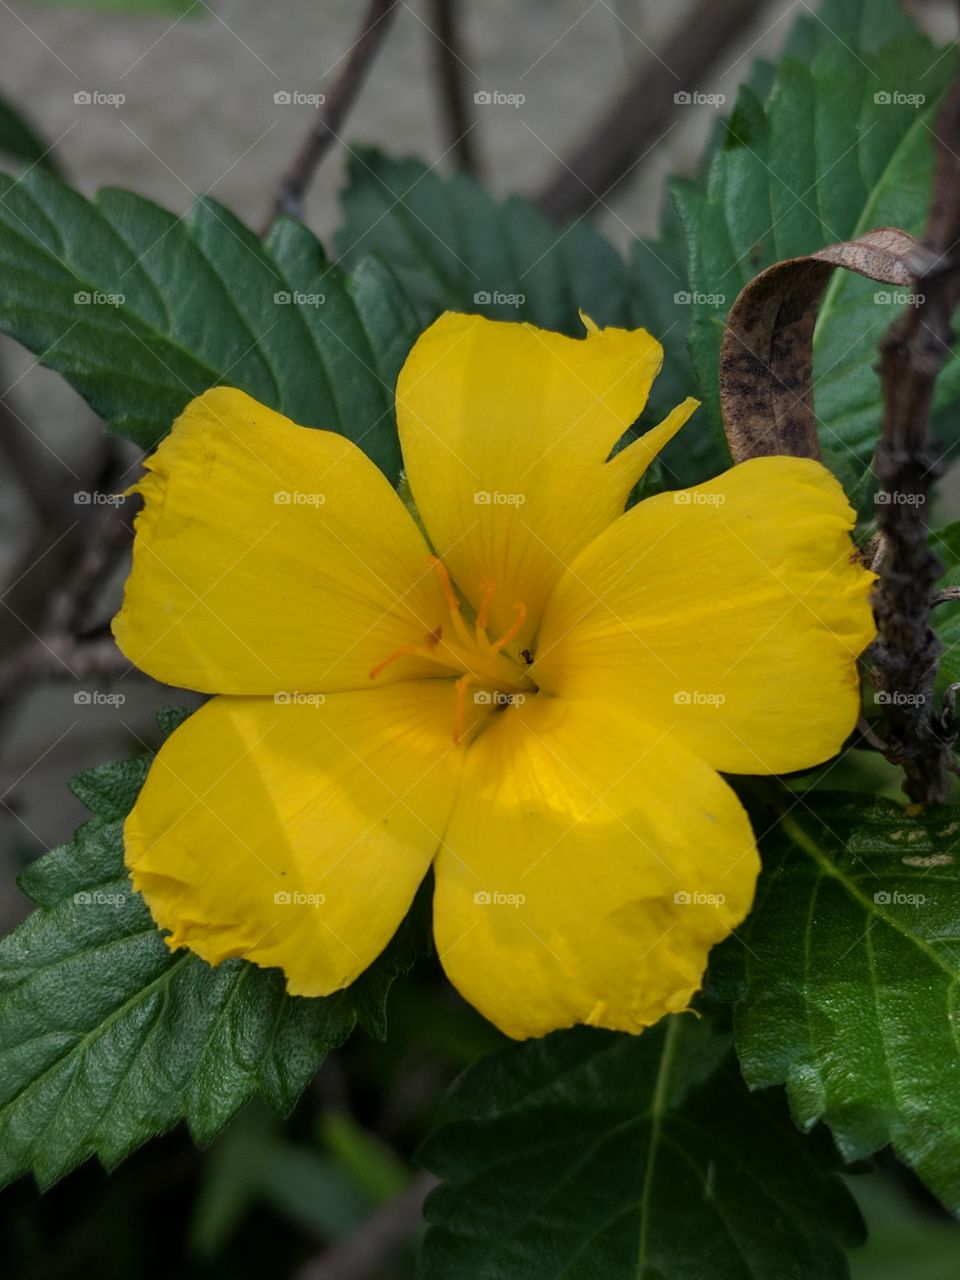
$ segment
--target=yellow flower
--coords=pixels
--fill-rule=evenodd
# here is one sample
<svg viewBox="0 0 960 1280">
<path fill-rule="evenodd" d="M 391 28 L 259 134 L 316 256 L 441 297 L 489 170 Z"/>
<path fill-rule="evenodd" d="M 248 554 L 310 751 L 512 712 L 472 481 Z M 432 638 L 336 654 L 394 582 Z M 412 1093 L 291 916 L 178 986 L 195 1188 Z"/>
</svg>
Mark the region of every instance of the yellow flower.
<svg viewBox="0 0 960 1280">
<path fill-rule="evenodd" d="M 172 947 L 187 946 L 213 964 L 235 955 L 284 970 L 290 993 L 320 997 L 351 983 L 387 945 L 432 864 L 435 873 L 434 934 L 442 966 L 461 993 L 509 1036 L 526 1037 L 580 1022 L 634 1031 L 687 1004 L 700 984 L 708 953 L 749 911 L 759 862 L 746 813 L 719 772 L 776 773 L 816 765 L 838 750 L 858 717 L 857 657 L 874 635 L 868 599 L 872 578 L 856 561 L 849 535 L 853 515 L 836 480 L 816 461 L 783 457 L 756 458 L 695 489 L 657 495 L 623 512 L 630 491 L 655 455 L 697 407 L 689 398 L 654 429 L 615 454 L 614 447 L 643 409 L 663 351 L 647 332 L 593 327 L 581 341 L 525 326 L 447 313 L 421 336 L 402 370 L 397 393 L 399 431 L 409 485 L 430 544 L 383 474 L 345 437 L 296 425 L 238 391 L 219 387 L 192 401 L 146 466 L 131 574 L 114 633 L 127 657 L 159 680 L 217 695 L 163 745 L 125 829 L 127 867 Z"/>
</svg>

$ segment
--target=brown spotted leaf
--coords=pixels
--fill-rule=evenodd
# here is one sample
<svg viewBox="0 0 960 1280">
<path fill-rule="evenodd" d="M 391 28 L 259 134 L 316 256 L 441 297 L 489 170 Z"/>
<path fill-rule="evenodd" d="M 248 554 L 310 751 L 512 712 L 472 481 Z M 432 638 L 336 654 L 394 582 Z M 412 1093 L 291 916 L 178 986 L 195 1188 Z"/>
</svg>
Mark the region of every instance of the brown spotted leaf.
<svg viewBox="0 0 960 1280">
<path fill-rule="evenodd" d="M 910 234 L 895 228 L 878 228 L 853 240 L 831 244 L 811 255 L 787 259 L 764 270 L 741 291 L 729 313 L 721 346 L 719 376 L 724 429 L 735 462 L 772 453 L 821 458 L 813 399 L 813 337 L 819 304 L 833 270 L 838 266 L 887 284 L 909 287 L 913 278 L 908 261 L 917 244 Z"/>
</svg>

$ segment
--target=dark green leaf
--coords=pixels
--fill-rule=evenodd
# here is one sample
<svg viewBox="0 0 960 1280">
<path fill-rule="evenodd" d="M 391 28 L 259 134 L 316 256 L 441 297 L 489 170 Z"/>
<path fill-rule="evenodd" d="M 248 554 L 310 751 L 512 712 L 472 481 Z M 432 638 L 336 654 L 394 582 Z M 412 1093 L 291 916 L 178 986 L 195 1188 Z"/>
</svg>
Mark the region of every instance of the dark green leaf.
<svg viewBox="0 0 960 1280">
<path fill-rule="evenodd" d="M 458 172 L 446 178 L 416 160 L 396 160 L 370 149 L 356 149 L 350 154 L 349 183 L 343 197 L 346 223 L 337 236 L 338 250 L 349 264 L 362 255 L 376 253 L 397 273 L 426 324 L 445 308 L 509 320 L 527 320 L 540 326 L 580 336 L 584 332 L 578 313 L 581 308 L 600 325 L 625 323 L 628 316 L 628 283 L 622 258 L 593 228 L 582 222 L 559 232 L 527 202 L 515 196 L 499 204 L 478 183 Z"/>
<path fill-rule="evenodd" d="M 335 430 L 357 441 L 394 481 L 401 465 L 392 410 L 396 372 L 418 331 L 417 321 L 391 274 L 378 263 L 360 264 L 352 280 L 326 260 L 318 240 L 300 224 L 281 219 L 265 244 L 220 205 L 205 197 L 182 219 L 129 192 L 105 189 L 94 204 L 35 170 L 17 183 L 0 174 L 0 258 L 5 286 L 0 297 L 0 330 L 18 339 L 69 380 L 111 427 L 148 448 L 157 443 L 189 399 L 216 383 L 237 386 L 301 424 Z"/>
<path fill-rule="evenodd" d="M 952 53 L 937 50 L 916 32 L 873 54 L 827 38 L 809 62 L 787 57 L 778 65 L 775 83 L 765 104 L 748 88 L 742 88 L 721 145 L 715 150 L 705 183 L 677 183 L 673 195 L 686 232 L 689 254 L 689 289 L 694 298 L 690 323 L 690 350 L 713 431 L 721 433 L 717 378 L 718 353 L 726 314 L 740 289 L 764 267 L 887 224 L 918 233 L 925 222 L 932 168 L 931 123 L 955 63 Z M 822 300 L 815 340 L 816 407 L 825 459 L 852 489 L 870 461 L 880 421 L 880 387 L 873 369 L 877 342 L 898 312 L 898 291 L 840 270 L 833 277 Z M 960 361 L 954 361 L 940 388 L 941 398 L 955 397 L 960 386 Z"/>
<path fill-rule="evenodd" d="M 461 1078 L 450 1096 L 451 1118 L 425 1145 L 419 1159 L 445 1181 L 427 1202 L 428 1231 L 421 1261 L 421 1280 L 598 1280 L 669 1280 L 709 1276 L 711 1280 L 829 1280 L 849 1275 L 841 1247 L 860 1241 L 859 1213 L 831 1169 L 830 1148 L 797 1135 L 778 1096 L 750 1099 L 730 1055 L 728 1038 L 692 1016 L 672 1017 L 637 1038 L 581 1028 L 510 1048 L 473 1066 Z"/>
<path fill-rule="evenodd" d="M 39 908 L 0 947 L 0 1183 L 30 1170 L 47 1186 L 91 1154 L 111 1168 L 136 1146 L 184 1119 L 196 1141 L 207 1142 L 246 1100 L 259 1092 L 279 1113 L 288 1112 L 330 1048 L 343 1042 L 358 1021 L 375 1034 L 384 1034 L 386 997 L 395 975 L 412 963 L 421 934 L 423 904 L 411 915 L 385 953 L 351 988 L 324 1000 L 287 996 L 281 973 L 234 959 L 213 969 L 189 951 L 169 952 L 139 895 L 133 893 L 123 867 L 122 824 L 145 776 L 148 757 L 91 770 L 74 780 L 74 790 L 96 813 L 69 842 L 29 866 L 20 883 Z"/>
<path fill-rule="evenodd" d="M 0 98 L 0 154 L 26 164 L 36 164 L 44 166 L 51 172 L 55 172 L 56 166 L 49 146 L 35 130 L 25 115 L 5 99 Z"/>
<path fill-rule="evenodd" d="M 865 1157 L 890 1143 L 952 1210 L 960 1211 L 960 1061 L 956 998 L 960 985 L 960 807 L 931 806 L 915 817 L 891 801 L 818 795 L 809 796 L 791 811 L 766 841 L 764 869 L 753 914 L 726 948 L 726 959 L 737 968 L 743 990 L 736 1017 L 737 1045 L 744 1074 L 751 1087 L 786 1083 L 796 1121 L 805 1129 L 822 1119 L 830 1126 L 842 1154 L 849 1160 Z"/>
</svg>

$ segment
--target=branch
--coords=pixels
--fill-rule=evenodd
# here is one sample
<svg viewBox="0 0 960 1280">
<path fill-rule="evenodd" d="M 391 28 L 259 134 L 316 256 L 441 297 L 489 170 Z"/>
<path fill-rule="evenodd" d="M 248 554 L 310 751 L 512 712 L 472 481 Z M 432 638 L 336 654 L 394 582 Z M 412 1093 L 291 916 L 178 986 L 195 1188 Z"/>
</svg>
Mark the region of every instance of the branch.
<svg viewBox="0 0 960 1280">
<path fill-rule="evenodd" d="M 394 1251 L 412 1239 L 421 1228 L 423 1203 L 427 1195 L 437 1184 L 437 1178 L 423 1172 L 414 1179 L 406 1190 L 386 1203 L 353 1233 L 332 1246 L 319 1256 L 307 1262 L 293 1280 L 363 1280 L 380 1274 L 384 1263 Z"/>
<path fill-rule="evenodd" d="M 93 674 L 88 668 L 74 665 L 68 657 L 82 641 L 83 616 L 92 595 L 130 535 L 117 506 L 109 503 L 93 522 L 78 518 L 80 509 L 72 501 L 47 522 L 14 571 L 11 583 L 0 597 L 0 653 L 5 654 L 0 671 L 0 713 L 37 678 Z M 81 466 L 81 483 L 91 490 L 114 491 L 121 463 L 112 456 L 113 450 L 98 437 L 89 457 Z M 87 657 L 85 651 L 76 653 L 78 664 Z"/>
<path fill-rule="evenodd" d="M 474 139 L 467 94 L 461 72 L 467 65 L 461 51 L 463 46 L 459 28 L 458 0 L 431 0 L 431 28 L 435 37 L 436 53 L 436 66 L 443 116 L 451 149 L 459 166 L 467 173 L 476 176 L 480 170 Z"/>
<path fill-rule="evenodd" d="M 700 0 L 695 10 L 687 17 L 660 56 L 645 56 L 631 81 L 602 116 L 590 137 L 568 158 L 554 180 L 536 200 L 541 211 L 555 223 L 563 223 L 588 212 L 608 194 L 666 131 L 667 122 L 675 110 L 674 93 L 698 88 L 720 54 L 746 26 L 762 7 L 762 0 Z"/>
<path fill-rule="evenodd" d="M 27 684 L 43 680 L 87 680 L 93 678 L 112 680 L 131 671 L 131 663 L 122 655 L 110 634 L 83 639 L 79 639 L 65 632 L 51 632 L 37 637 L 32 643 L 0 663 L 0 704 Z"/>
<path fill-rule="evenodd" d="M 926 506 L 931 487 L 942 470 L 940 451 L 928 433 L 936 379 L 950 354 L 952 316 L 960 300 L 960 263 L 955 252 L 960 232 L 960 80 L 959 72 L 940 111 L 935 132 L 936 161 L 927 232 L 911 259 L 916 303 L 899 316 L 881 342 L 879 367 L 884 403 L 882 429 L 875 466 L 878 483 L 877 523 L 884 546 L 874 604 L 879 632 L 874 651 L 874 681 L 884 697 L 885 716 L 881 734 L 889 745 L 888 757 L 905 769 L 904 791 L 915 803 L 942 801 L 948 793 L 957 725 L 951 707 L 938 712 L 933 690 L 942 648 L 930 625 L 933 588 L 943 570 L 929 546 Z"/>
<path fill-rule="evenodd" d="M 371 0 L 358 35 L 350 50 L 343 68 L 330 94 L 326 99 L 323 113 L 308 135 L 293 163 L 278 186 L 271 215 L 263 231 L 265 236 L 276 218 L 283 215 L 301 220 L 304 214 L 304 198 L 322 159 L 340 132 L 344 120 L 365 79 L 374 58 L 387 33 L 398 0 Z"/>
</svg>

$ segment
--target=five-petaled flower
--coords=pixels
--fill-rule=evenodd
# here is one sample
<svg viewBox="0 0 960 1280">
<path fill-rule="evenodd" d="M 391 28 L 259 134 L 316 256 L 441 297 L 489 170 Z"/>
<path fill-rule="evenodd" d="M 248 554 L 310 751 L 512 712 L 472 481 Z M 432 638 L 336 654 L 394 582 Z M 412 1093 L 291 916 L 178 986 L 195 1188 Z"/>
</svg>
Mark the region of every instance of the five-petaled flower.
<svg viewBox="0 0 960 1280">
<path fill-rule="evenodd" d="M 813 766 L 837 752 L 858 717 L 857 657 L 871 640 L 870 575 L 857 561 L 850 538 L 853 515 L 836 480 L 816 461 L 786 457 L 755 458 L 702 485 L 624 506 L 649 463 L 697 407 L 689 398 L 650 431 L 615 450 L 642 410 L 663 355 L 649 333 L 592 326 L 580 341 L 527 326 L 447 313 L 422 335 L 406 362 L 396 391 L 400 440 L 417 519 L 361 449 L 339 434 L 300 427 L 237 390 L 217 387 L 190 403 L 146 467 L 130 577 L 114 634 L 128 658 L 160 680 L 215 695 L 161 748 L 125 829 L 127 866 L 172 947 L 187 946 L 212 963 L 236 956 L 283 970 L 290 993 L 320 997 L 351 983 L 387 945 L 432 865 L 434 933 L 442 966 L 461 993 L 509 1036 L 526 1037 L 580 1022 L 635 1031 L 688 1004 L 701 982 L 709 949 L 744 919 L 752 900 L 759 859 L 748 818 L 721 773 L 771 774 Z"/>
</svg>

